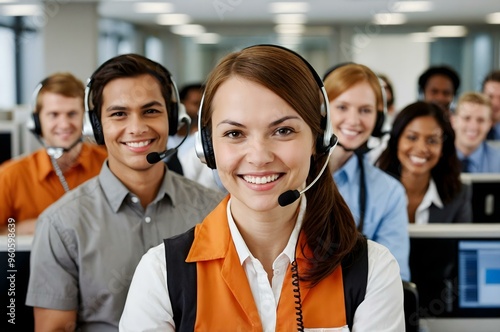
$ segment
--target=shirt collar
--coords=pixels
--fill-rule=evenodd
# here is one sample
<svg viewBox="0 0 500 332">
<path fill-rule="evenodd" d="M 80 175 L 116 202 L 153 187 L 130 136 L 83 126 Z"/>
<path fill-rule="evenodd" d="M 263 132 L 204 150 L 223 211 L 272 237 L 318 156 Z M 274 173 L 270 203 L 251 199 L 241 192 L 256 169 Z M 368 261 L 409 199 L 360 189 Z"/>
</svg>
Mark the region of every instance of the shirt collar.
<svg viewBox="0 0 500 332">
<path fill-rule="evenodd" d="M 339 183 L 344 182 L 349 182 L 353 181 L 356 177 L 358 170 L 358 166 L 357 168 L 358 162 L 357 157 L 354 153 L 342 167 L 335 171 L 333 175 L 334 175 L 335 182 Z"/>
<path fill-rule="evenodd" d="M 236 225 L 232 216 L 231 209 L 231 199 L 230 197 L 227 207 L 227 215 L 229 227 L 234 244 L 240 260 L 240 265 L 244 263 L 246 259 L 253 256 L 248 248 L 241 235 Z M 295 250 L 299 235 L 307 204 L 305 195 L 301 195 L 301 199 L 299 209 L 299 213 L 293 230 L 291 234 L 288 242 L 284 250 L 279 256 L 286 255 L 291 262 L 295 259 Z"/>
<path fill-rule="evenodd" d="M 431 177 L 429 184 L 429 186 L 425 195 L 421 203 L 418 208 L 418 209 L 423 208 L 421 209 L 428 208 L 433 204 L 438 207 L 441 208 L 444 206 L 440 197 L 435 183 L 433 179 Z"/>
<path fill-rule="evenodd" d="M 469 157 L 469 162 L 471 165 L 476 167 L 480 165 L 482 161 L 482 157 L 483 157 L 486 144 L 487 143 L 483 141 L 478 147 L 475 151 L 473 151 Z"/>
<path fill-rule="evenodd" d="M 51 172 L 55 172 L 52 165 L 50 158 L 45 149 L 40 149 L 37 153 L 37 163 L 39 166 L 38 178 L 40 182 L 44 181 L 51 173 Z"/>
<path fill-rule="evenodd" d="M 103 165 L 100 173 L 98 177 L 103 191 L 114 213 L 117 213 L 120 207 L 127 198 L 131 199 L 134 196 L 122 182 L 113 174 L 109 168 L 107 159 Z M 175 207 L 175 190 L 172 178 L 172 174 L 166 169 L 161 185 L 155 198 L 152 203 L 155 203 L 167 196 L 169 197 Z"/>
<path fill-rule="evenodd" d="M 54 166 L 53 168 L 52 162 L 45 148 L 39 150 L 38 161 L 38 165 L 40 165 L 39 170 L 39 180 L 44 181 L 51 173 L 55 173 Z M 79 167 L 83 168 L 82 172 L 87 173 L 90 166 L 83 162 L 85 158 L 91 158 L 90 152 L 91 154 L 90 148 L 87 144 L 83 143 L 81 150 L 72 168 Z"/>
</svg>

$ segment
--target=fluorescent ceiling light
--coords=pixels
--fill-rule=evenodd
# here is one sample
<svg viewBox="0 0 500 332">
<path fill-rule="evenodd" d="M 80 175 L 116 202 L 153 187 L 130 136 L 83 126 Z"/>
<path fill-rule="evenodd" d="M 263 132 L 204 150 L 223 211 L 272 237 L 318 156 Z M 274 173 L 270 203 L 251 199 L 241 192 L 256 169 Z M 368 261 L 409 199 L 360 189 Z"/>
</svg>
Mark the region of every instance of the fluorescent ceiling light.
<svg viewBox="0 0 500 332">
<path fill-rule="evenodd" d="M 274 17 L 274 23 L 279 24 L 303 24 L 307 22 L 307 16 L 304 14 L 279 14 Z"/>
<path fill-rule="evenodd" d="M 298 35 L 296 34 L 301 34 L 305 31 L 305 27 L 304 25 L 294 24 L 281 24 L 275 26 L 275 32 L 279 34 L 293 34 Z"/>
<path fill-rule="evenodd" d="M 434 26 L 430 27 L 428 31 L 432 34 L 433 37 L 462 37 L 466 35 L 467 34 L 467 30 L 464 26 L 456 25 L 444 25 L 440 26 Z"/>
<path fill-rule="evenodd" d="M 172 12 L 174 11 L 174 7 L 171 3 L 157 2 L 136 2 L 138 3 L 134 3 L 134 11 L 138 13 L 167 13 Z"/>
<path fill-rule="evenodd" d="M 486 22 L 490 24 L 500 24 L 500 12 L 494 12 L 496 13 L 491 13 L 486 16 Z"/>
<path fill-rule="evenodd" d="M 398 25 L 406 23 L 407 19 L 405 15 L 404 14 L 396 13 L 379 13 L 374 15 L 373 19 L 373 23 L 375 24 L 382 25 Z"/>
<path fill-rule="evenodd" d="M 418 32 L 414 33 L 411 33 L 409 34 L 411 41 L 416 42 L 424 42 L 429 43 L 434 41 L 436 39 L 434 39 L 432 34 L 428 32 Z"/>
<path fill-rule="evenodd" d="M 171 31 L 172 33 L 184 36 L 195 36 L 200 35 L 206 32 L 205 28 L 203 26 L 195 24 L 187 24 L 183 25 L 175 25 L 171 27 Z"/>
<path fill-rule="evenodd" d="M 219 34 L 215 33 L 204 33 L 200 35 L 195 37 L 195 41 L 199 44 L 218 44 L 221 38 Z"/>
<path fill-rule="evenodd" d="M 160 25 L 181 25 L 190 23 L 191 19 L 189 15 L 183 14 L 161 14 L 157 16 L 156 22 Z"/>
<path fill-rule="evenodd" d="M 269 12 L 274 13 L 305 13 L 309 11 L 309 3 L 305 2 L 274 2 L 269 4 Z"/>
<path fill-rule="evenodd" d="M 422 12 L 431 11 L 433 8 L 433 3 L 430 1 L 396 1 L 398 2 L 394 2 L 392 6 L 392 10 L 398 12 Z"/>
<path fill-rule="evenodd" d="M 15 4 L 17 5 L 3 5 L 1 8 L 1 13 L 6 16 L 33 16 L 40 15 L 41 13 L 40 7 L 37 5 L 19 5 Z"/>
</svg>

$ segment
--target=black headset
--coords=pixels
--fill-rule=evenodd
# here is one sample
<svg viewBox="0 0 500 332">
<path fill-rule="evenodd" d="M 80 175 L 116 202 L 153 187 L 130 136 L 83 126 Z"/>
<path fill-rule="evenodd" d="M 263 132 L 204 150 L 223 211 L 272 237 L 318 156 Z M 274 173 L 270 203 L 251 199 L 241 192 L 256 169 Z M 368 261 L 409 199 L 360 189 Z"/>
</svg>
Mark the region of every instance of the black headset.
<svg viewBox="0 0 500 332">
<path fill-rule="evenodd" d="M 259 44 L 242 49 L 244 50 L 254 47 L 265 46 L 277 48 L 284 50 L 298 57 L 307 66 L 321 91 L 323 98 L 323 104 L 321 108 L 322 119 L 321 122 L 321 127 L 324 133 L 318 136 L 316 144 L 316 150 L 318 154 L 323 154 L 329 152 L 331 148 L 335 146 L 337 142 L 337 137 L 333 132 L 333 128 L 331 123 L 330 116 L 329 100 L 324 87 L 323 82 L 320 77 L 309 62 L 296 52 L 282 46 L 270 44 Z M 214 155 L 210 129 L 201 126 L 202 113 L 205 95 L 203 94 L 199 109 L 198 120 L 198 126 L 199 130 L 196 134 L 195 150 L 196 150 L 197 157 L 211 169 L 216 169 L 215 153 Z"/>
<path fill-rule="evenodd" d="M 146 72 L 159 81 L 161 85 L 169 85 L 171 88 L 171 99 L 167 103 L 167 111 L 169 126 L 169 136 L 176 135 L 179 125 L 185 123 L 189 117 L 182 103 L 180 103 L 179 92 L 171 74 L 164 66 L 145 57 L 137 54 L 128 54 L 114 57 L 106 61 L 96 69 L 88 80 L 86 88 L 84 101 L 85 109 L 84 125 L 83 134 L 88 137 L 94 137 L 97 144 L 104 145 L 104 136 L 100 119 L 95 109 L 101 105 L 91 105 L 92 95 L 92 85 L 95 77 L 100 71 L 119 57 L 128 56 L 133 56 L 141 59 L 151 64 L 156 69 Z M 168 81 L 164 81 L 166 77 Z"/>
<path fill-rule="evenodd" d="M 383 80 L 375 74 L 377 76 L 379 84 L 381 90 L 383 107 L 383 113 L 377 110 L 375 124 L 374 128 L 371 134 L 372 137 L 380 138 L 388 132 L 384 132 L 383 128 L 388 111 L 387 108 L 387 95 L 385 89 L 383 85 Z M 327 70 L 323 77 L 324 80 L 328 76 L 334 71 L 339 68 L 351 64 L 357 64 L 353 62 L 344 62 L 334 66 Z"/>
<path fill-rule="evenodd" d="M 36 110 L 37 100 L 40 92 L 46 82 L 47 82 L 48 78 L 46 78 L 40 82 L 36 87 L 33 93 L 31 101 L 31 108 L 32 112 L 30 117 L 26 125 L 28 130 L 36 136 L 40 138 L 41 136 L 42 138 L 42 129 L 39 114 Z"/>
</svg>

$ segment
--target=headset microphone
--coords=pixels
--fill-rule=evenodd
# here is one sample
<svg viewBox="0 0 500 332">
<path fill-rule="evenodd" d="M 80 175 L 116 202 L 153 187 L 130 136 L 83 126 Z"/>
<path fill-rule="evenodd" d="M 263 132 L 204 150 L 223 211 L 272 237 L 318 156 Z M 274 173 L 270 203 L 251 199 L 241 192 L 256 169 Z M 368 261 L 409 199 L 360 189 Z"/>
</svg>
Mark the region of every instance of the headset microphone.
<svg viewBox="0 0 500 332">
<path fill-rule="evenodd" d="M 163 159 L 166 159 L 167 162 L 177 151 L 177 147 L 175 148 L 166 150 L 160 153 L 156 152 L 149 153 L 146 158 L 149 164 L 154 164 L 158 162 Z"/>
<path fill-rule="evenodd" d="M 46 149 L 48 155 L 56 159 L 58 159 L 64 154 L 62 153 L 68 152 L 81 142 L 82 142 L 82 138 L 80 137 L 79 139 L 75 141 L 72 145 L 67 148 L 61 147 L 49 146 L 45 146 L 45 144 L 40 138 L 39 141 Z"/>
<path fill-rule="evenodd" d="M 185 135 L 181 142 L 175 147 L 171 149 L 168 149 L 162 152 L 152 152 L 147 155 L 146 158 L 149 164 L 155 164 L 162 160 L 163 159 L 165 159 L 165 162 L 169 162 L 167 161 L 174 156 L 180 146 L 182 145 L 189 135 L 191 127 L 191 123 L 190 119 L 187 115 L 187 112 L 180 120 L 180 122 L 185 124 L 187 126 Z"/>
<path fill-rule="evenodd" d="M 313 186 L 319 179 L 325 170 L 329 162 L 333 149 L 329 149 L 328 156 L 321 170 L 314 180 L 310 183 L 307 187 L 300 191 L 296 190 L 289 190 L 281 194 L 278 198 L 278 202 L 280 206 L 284 207 L 291 204 L 296 201 L 299 197 Z M 335 142 L 336 146 L 337 142 Z"/>
</svg>

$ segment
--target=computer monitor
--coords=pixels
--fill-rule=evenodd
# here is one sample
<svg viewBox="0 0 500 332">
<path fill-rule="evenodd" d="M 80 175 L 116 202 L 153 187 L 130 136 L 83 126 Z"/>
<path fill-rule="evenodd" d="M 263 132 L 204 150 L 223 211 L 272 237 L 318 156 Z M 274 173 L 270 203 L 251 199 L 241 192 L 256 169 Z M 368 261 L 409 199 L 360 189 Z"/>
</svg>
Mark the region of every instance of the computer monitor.
<svg viewBox="0 0 500 332">
<path fill-rule="evenodd" d="M 0 120 L 0 164 L 20 154 L 20 137 L 19 133 L 18 126 L 15 122 L 11 121 L 6 121 Z"/>
<path fill-rule="evenodd" d="M 462 173 L 461 176 L 462 183 L 469 184 L 472 188 L 472 199 L 473 221 L 475 223 L 500 223 L 500 173 Z"/>
<path fill-rule="evenodd" d="M 25 305 L 26 296 L 29 279 L 30 269 L 30 256 L 32 236 L 17 236 L 9 238 L 9 235 L 0 235 L 0 290 L 1 306 L 0 315 L 2 318 L 0 321 L 0 331 L 20 332 L 29 331 L 34 331 L 34 325 L 33 308 Z"/>
<path fill-rule="evenodd" d="M 410 259 L 411 281 L 417 285 L 419 297 L 419 315 L 432 323 L 441 319 L 475 319 L 478 324 L 493 324 L 497 329 L 500 325 L 500 224 L 430 224 L 426 225 L 410 225 Z M 474 331 L 490 331 L 491 326 L 477 326 Z M 440 327 L 440 331 L 446 331 L 445 327 Z"/>
</svg>

